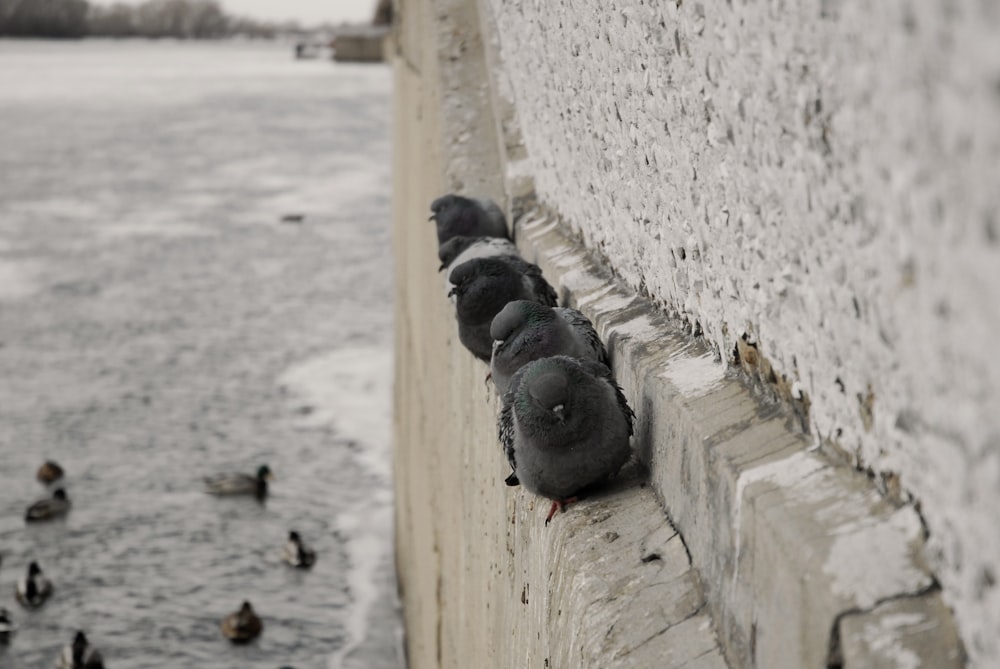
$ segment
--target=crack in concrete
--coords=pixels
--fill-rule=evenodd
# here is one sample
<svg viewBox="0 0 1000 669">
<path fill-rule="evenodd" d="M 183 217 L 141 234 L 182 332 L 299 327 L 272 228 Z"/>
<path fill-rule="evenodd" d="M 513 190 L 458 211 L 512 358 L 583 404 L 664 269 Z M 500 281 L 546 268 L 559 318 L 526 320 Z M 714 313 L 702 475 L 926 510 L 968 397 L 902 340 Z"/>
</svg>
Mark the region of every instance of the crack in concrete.
<svg viewBox="0 0 1000 669">
<path fill-rule="evenodd" d="M 931 584 L 915 592 L 903 593 L 878 599 L 871 607 L 853 607 L 840 612 L 834 618 L 829 636 L 829 650 L 827 662 L 827 669 L 840 669 L 843 665 L 843 657 L 840 633 L 840 626 L 842 621 L 849 616 L 860 615 L 871 613 L 887 603 L 909 599 L 917 599 L 933 593 L 940 592 L 941 588 L 936 579 L 932 578 Z"/>
</svg>

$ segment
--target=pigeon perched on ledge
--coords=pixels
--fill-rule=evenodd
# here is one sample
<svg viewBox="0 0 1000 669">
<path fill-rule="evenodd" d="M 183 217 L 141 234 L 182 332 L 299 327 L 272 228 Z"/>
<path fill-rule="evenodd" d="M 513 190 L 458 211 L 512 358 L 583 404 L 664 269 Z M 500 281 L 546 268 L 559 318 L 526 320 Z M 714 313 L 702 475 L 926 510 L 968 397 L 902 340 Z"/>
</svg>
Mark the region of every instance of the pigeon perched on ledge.
<svg viewBox="0 0 1000 669">
<path fill-rule="evenodd" d="M 498 421 L 498 434 L 513 471 L 506 481 L 508 485 L 522 485 L 531 492 L 553 500 L 545 523 L 564 505 L 576 500 L 579 493 L 614 476 L 631 456 L 630 439 L 633 432 L 634 414 L 608 368 L 601 363 L 562 356 L 554 356 L 533 361 L 520 368 L 511 380 Z"/>
<path fill-rule="evenodd" d="M 509 238 L 506 221 L 503 211 L 493 200 L 464 197 L 456 194 L 448 194 L 434 200 L 430 206 L 432 213 L 428 220 L 432 220 L 436 223 L 439 246 L 456 236 L 485 237 L 496 237 Z"/>
<path fill-rule="evenodd" d="M 606 350 L 591 322 L 579 310 L 563 307 L 550 307 L 529 301 L 515 301 L 507 304 L 493 320 L 490 329 L 490 335 L 494 341 L 491 362 L 491 377 L 500 395 L 506 392 L 512 375 L 527 363 L 540 358 L 561 355 L 592 360 L 607 366 L 609 361 Z"/>
<path fill-rule="evenodd" d="M 438 255 L 441 262 L 439 270 L 450 270 L 466 261 L 478 258 L 501 256 L 520 256 L 519 252 L 513 242 L 506 238 L 500 237 L 473 237 L 460 235 L 451 238 L 439 246 Z"/>
<path fill-rule="evenodd" d="M 508 302 L 516 300 L 530 300 L 549 306 L 555 306 L 557 298 L 555 292 L 543 277 L 539 267 L 515 256 L 500 256 L 473 259 L 455 267 L 448 276 L 454 287 L 448 295 L 454 295 L 460 342 L 477 357 L 487 362 L 491 359 L 493 338 L 489 334 L 492 320 Z"/>
</svg>

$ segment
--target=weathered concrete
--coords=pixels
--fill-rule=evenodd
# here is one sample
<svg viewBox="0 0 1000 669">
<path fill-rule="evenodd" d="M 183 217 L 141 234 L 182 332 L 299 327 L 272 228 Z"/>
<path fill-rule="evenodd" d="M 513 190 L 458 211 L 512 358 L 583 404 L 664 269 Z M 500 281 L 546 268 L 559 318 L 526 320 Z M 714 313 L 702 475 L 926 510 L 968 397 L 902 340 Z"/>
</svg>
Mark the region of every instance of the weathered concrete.
<svg viewBox="0 0 1000 669">
<path fill-rule="evenodd" d="M 394 216 L 397 288 L 396 412 L 397 562 L 407 633 L 407 650 L 410 667 L 694 667 L 725 668 L 699 578 L 680 539 L 648 487 L 640 487 L 635 472 L 622 476 L 618 489 L 573 506 L 546 527 L 543 521 L 548 502 L 503 484 L 506 462 L 496 438 L 497 397 L 483 383 L 488 369 L 458 344 L 452 307 L 445 297 L 437 267 L 434 227 L 425 221 L 429 201 L 446 190 L 461 189 L 502 198 L 505 186 L 476 13 L 470 3 L 405 2 L 397 30 Z"/>
<path fill-rule="evenodd" d="M 777 404 L 764 404 L 698 340 L 685 333 L 649 303 L 614 281 L 593 256 L 567 236 L 554 218 L 533 212 L 518 224 L 518 239 L 526 257 L 539 264 L 564 301 L 588 314 L 609 346 L 618 377 L 640 418 L 635 441 L 647 449 L 642 455 L 651 468 L 650 482 L 682 534 L 706 585 L 709 603 L 720 621 L 720 633 L 733 666 L 778 666 L 824 667 L 839 651 L 835 634 L 840 617 L 851 612 L 868 611 L 881 602 L 931 591 L 935 584 L 922 559 L 923 530 L 914 508 L 889 504 L 866 476 L 812 452 L 792 413 Z M 947 609 L 930 605 L 922 614 L 927 626 L 939 629 L 954 644 L 940 653 L 960 664 L 962 656 Z M 917 643 L 920 638 L 884 639 L 892 644 Z"/>
<path fill-rule="evenodd" d="M 565 225 L 605 258 L 628 287 L 689 322 L 725 360 L 749 346 L 755 361 L 739 360 L 788 399 L 802 404 L 813 445 L 834 449 L 898 498 L 917 501 L 929 533 L 926 555 L 959 621 L 974 664 L 1000 667 L 1000 386 L 1000 357 L 994 353 L 1000 325 L 1000 190 L 995 183 L 1000 156 L 1000 4 L 980 1 L 788 2 L 601 0 L 482 0 L 495 11 L 503 70 L 496 78 L 508 86 L 517 115 L 539 200 L 563 216 Z"/>
<path fill-rule="evenodd" d="M 485 71 L 480 26 L 490 43 L 491 18 L 457 1 L 404 3 L 399 31 L 395 237 L 398 266 L 397 477 L 399 563 L 412 666 L 703 666 L 724 665 L 715 641 L 715 622 L 730 666 L 824 667 L 846 661 L 862 666 L 887 647 L 903 649 L 888 658 L 933 657 L 940 667 L 959 666 L 964 658 L 950 615 L 923 560 L 925 531 L 913 506 L 881 496 L 870 478 L 816 450 L 802 428 L 810 413 L 807 400 L 790 408 L 763 398 L 680 320 L 669 319 L 649 298 L 615 280 L 605 259 L 586 249 L 546 207 L 530 208 L 530 163 L 520 142 L 517 109 L 505 98 L 503 70 Z M 428 201 L 448 189 L 490 195 L 527 214 L 515 228 L 524 257 L 540 264 L 564 303 L 585 311 L 608 343 L 616 373 L 639 417 L 634 444 L 650 473 L 650 490 L 674 523 L 669 525 L 645 489 L 628 489 L 572 508 L 547 529 L 540 526 L 545 504 L 502 485 L 505 464 L 493 432 L 498 401 L 482 384 L 487 369 L 460 348 L 436 268 L 432 228 L 422 220 Z M 677 526 L 697 573 L 685 561 L 663 558 L 656 575 L 645 571 L 643 536 L 671 535 Z M 877 617 L 901 601 L 931 635 Z"/>
</svg>

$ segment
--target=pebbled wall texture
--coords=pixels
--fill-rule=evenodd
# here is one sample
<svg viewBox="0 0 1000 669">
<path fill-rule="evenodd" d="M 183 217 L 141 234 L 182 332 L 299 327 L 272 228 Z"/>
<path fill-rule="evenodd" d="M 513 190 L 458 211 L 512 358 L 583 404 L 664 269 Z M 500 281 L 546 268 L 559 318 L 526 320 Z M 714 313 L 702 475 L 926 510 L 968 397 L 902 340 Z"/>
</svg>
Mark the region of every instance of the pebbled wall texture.
<svg viewBox="0 0 1000 669">
<path fill-rule="evenodd" d="M 499 77 L 511 97 L 539 200 L 557 211 L 584 245 L 600 254 L 621 280 L 700 332 L 722 359 L 746 364 L 748 356 L 767 362 L 753 368 L 797 406 L 815 446 L 869 472 L 887 495 L 914 502 L 928 531 L 926 557 L 954 612 L 972 665 L 986 667 L 1000 662 L 1000 361 L 994 350 L 1000 319 L 1000 4 L 988 2 L 848 2 L 588 0 L 487 0 L 499 39 Z"/>
</svg>

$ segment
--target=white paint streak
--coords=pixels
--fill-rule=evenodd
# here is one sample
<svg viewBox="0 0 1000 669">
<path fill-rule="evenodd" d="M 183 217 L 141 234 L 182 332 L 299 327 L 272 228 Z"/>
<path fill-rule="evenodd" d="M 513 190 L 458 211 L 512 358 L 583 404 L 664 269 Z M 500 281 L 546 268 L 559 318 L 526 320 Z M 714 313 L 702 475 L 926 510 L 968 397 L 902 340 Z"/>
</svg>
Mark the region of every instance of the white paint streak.
<svg viewBox="0 0 1000 669">
<path fill-rule="evenodd" d="M 687 398 L 694 399 L 705 395 L 721 385 L 725 378 L 725 367 L 717 361 L 712 353 L 706 353 L 697 357 L 688 355 L 685 351 L 670 358 L 660 373 L 661 377 L 669 381 Z"/>
<path fill-rule="evenodd" d="M 911 552 L 921 537 L 921 526 L 915 512 L 908 506 L 896 511 L 887 521 L 854 526 L 854 531 L 835 534 L 827 559 L 823 566 L 824 573 L 831 577 L 834 593 L 849 599 L 862 609 L 871 608 L 882 598 L 901 592 L 913 592 L 915 587 L 930 586 L 930 577 L 916 568 Z"/>
<path fill-rule="evenodd" d="M 892 662 L 895 669 L 919 669 L 922 665 L 921 658 L 911 649 L 904 647 L 897 637 L 906 627 L 913 627 L 925 621 L 923 616 L 919 614 L 894 614 L 881 617 L 878 622 L 866 624 L 862 633 L 865 642 L 879 658 Z"/>
<path fill-rule="evenodd" d="M 796 452 L 787 457 L 771 461 L 743 471 L 737 479 L 735 501 L 732 521 L 734 534 L 736 538 L 735 555 L 735 565 L 733 581 L 737 580 L 739 572 L 742 532 L 741 534 L 742 512 L 745 488 L 755 483 L 766 482 L 779 489 L 787 489 L 826 467 L 818 458 L 805 452 Z"/>
</svg>

